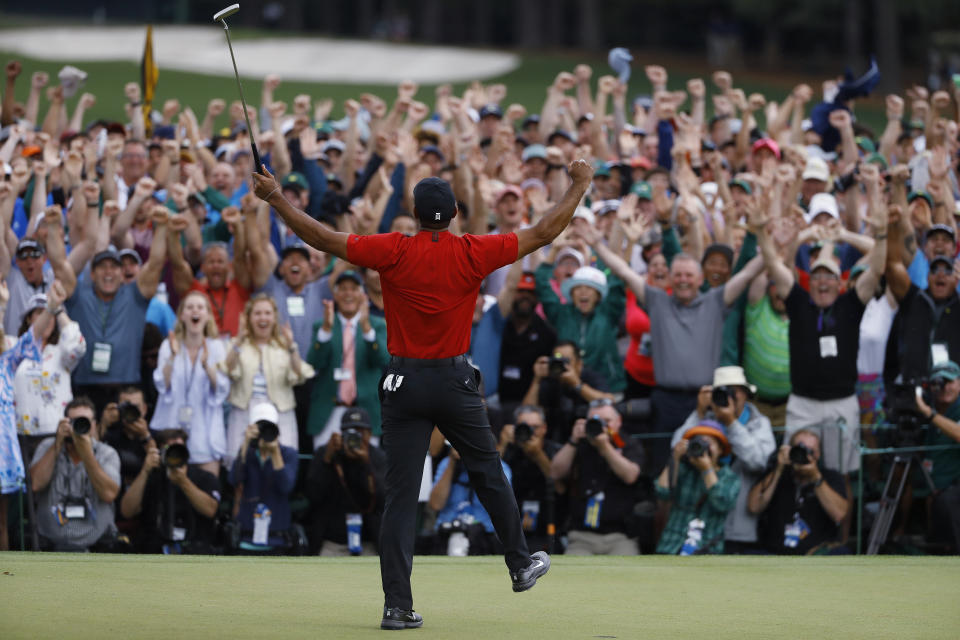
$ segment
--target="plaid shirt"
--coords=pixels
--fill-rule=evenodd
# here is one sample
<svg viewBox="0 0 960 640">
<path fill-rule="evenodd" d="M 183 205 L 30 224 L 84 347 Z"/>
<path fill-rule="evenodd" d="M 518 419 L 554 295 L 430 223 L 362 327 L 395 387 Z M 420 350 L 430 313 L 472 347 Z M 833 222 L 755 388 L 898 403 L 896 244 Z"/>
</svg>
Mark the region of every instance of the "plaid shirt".
<svg viewBox="0 0 960 640">
<path fill-rule="evenodd" d="M 676 485 L 672 493 L 669 489 L 656 485 L 657 494 L 659 499 L 672 501 L 670 517 L 657 546 L 656 553 L 677 554 L 685 541 L 690 521 L 698 517 L 705 522 L 701 545 L 711 544 L 709 553 L 723 553 L 724 535 L 724 524 L 727 512 L 735 506 L 740 486 L 740 479 L 729 467 L 723 466 L 716 470 L 718 482 L 707 491 L 701 473 L 688 464 L 680 461 Z"/>
</svg>

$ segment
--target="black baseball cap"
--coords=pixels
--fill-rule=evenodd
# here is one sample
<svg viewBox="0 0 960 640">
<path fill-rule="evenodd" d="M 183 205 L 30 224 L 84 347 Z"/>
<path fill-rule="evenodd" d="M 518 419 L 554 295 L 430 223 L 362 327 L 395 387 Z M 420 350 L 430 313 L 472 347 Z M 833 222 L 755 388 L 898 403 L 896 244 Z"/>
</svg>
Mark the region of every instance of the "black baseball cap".
<svg viewBox="0 0 960 640">
<path fill-rule="evenodd" d="M 360 407 L 351 407 L 346 410 L 342 416 L 341 421 L 341 429 L 352 428 L 360 428 L 371 429 L 370 419 L 367 411 Z"/>
<path fill-rule="evenodd" d="M 362 287 L 364 283 L 362 275 L 358 272 L 353 270 L 347 270 L 338 275 L 334 284 L 338 284 L 343 281 L 348 279 L 353 281 Z"/>
<path fill-rule="evenodd" d="M 310 254 L 305 244 L 301 242 L 296 242 L 286 245 L 281 252 L 281 260 L 283 259 L 291 253 L 296 252 L 301 253 L 308 261 L 310 258 Z"/>
<path fill-rule="evenodd" d="M 112 260 L 119 265 L 123 265 L 120 257 L 115 249 L 111 248 L 100 252 L 95 255 L 92 260 L 91 267 L 96 267 L 101 262 L 105 260 Z"/>
<path fill-rule="evenodd" d="M 929 262 L 929 270 L 932 271 L 935 265 L 940 262 L 944 264 L 952 270 L 954 266 L 952 259 L 950 257 L 943 255 L 937 255 L 932 258 Z"/>
<path fill-rule="evenodd" d="M 438 223 L 449 222 L 454 216 L 456 212 L 456 200 L 450 186 L 446 181 L 436 177 L 429 177 L 418 182 L 414 189 L 414 210 L 423 225 L 434 225 Z"/>
</svg>

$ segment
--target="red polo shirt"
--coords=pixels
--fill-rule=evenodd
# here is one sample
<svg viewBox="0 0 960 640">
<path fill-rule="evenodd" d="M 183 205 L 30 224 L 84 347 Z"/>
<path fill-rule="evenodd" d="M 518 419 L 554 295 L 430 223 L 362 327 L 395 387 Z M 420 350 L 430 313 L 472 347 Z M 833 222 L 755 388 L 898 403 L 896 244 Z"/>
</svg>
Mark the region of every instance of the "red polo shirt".
<svg viewBox="0 0 960 640">
<path fill-rule="evenodd" d="M 207 295 L 220 335 L 237 336 L 240 318 L 246 304 L 250 297 L 250 291 L 239 285 L 235 279 L 230 279 L 226 287 L 219 289 L 211 289 L 206 282 L 195 279 L 191 286 L 190 291 L 199 291 Z"/>
<path fill-rule="evenodd" d="M 518 257 L 518 239 L 514 233 L 478 236 L 472 235 L 456 236 L 447 231 L 425 230 L 410 238 L 398 232 L 366 236 L 350 235 L 347 245 L 347 259 L 351 263 L 379 271 L 382 285 L 389 351 L 392 355 L 425 359 L 457 356 L 469 351 L 472 320 L 481 282 L 486 275 L 501 267 L 515 262 Z"/>
</svg>

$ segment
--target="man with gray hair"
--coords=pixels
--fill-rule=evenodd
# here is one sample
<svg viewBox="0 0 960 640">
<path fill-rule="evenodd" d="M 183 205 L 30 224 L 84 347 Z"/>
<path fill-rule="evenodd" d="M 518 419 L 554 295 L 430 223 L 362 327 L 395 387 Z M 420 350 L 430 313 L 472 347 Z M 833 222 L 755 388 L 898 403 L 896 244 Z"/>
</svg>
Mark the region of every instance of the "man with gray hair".
<svg viewBox="0 0 960 640">
<path fill-rule="evenodd" d="M 543 409 L 535 405 L 521 405 L 514 411 L 512 423 L 504 425 L 501 429 L 498 448 L 502 458 L 512 470 L 512 487 L 520 510 L 529 547 L 533 550 L 551 551 L 552 526 L 557 522 L 555 485 L 550 476 L 551 461 L 562 445 L 546 438 L 548 427 Z"/>
<path fill-rule="evenodd" d="M 651 395 L 653 414 L 652 432 L 673 432 L 697 406 L 697 397 L 701 387 L 711 384 L 714 371 L 719 364 L 722 346 L 724 319 L 729 309 L 763 267 L 763 260 L 758 256 L 751 260 L 743 269 L 724 284 L 701 293 L 704 276 L 699 261 L 685 253 L 676 254 L 671 264 L 672 293 L 647 285 L 645 279 L 631 269 L 630 265 L 603 244 L 599 235 L 589 229 L 583 235 L 602 261 L 633 290 L 639 304 L 643 305 L 650 317 L 651 329 L 651 348 L 657 384 Z M 656 476 L 666 462 L 670 451 L 668 440 L 656 440 L 651 449 L 649 471 Z"/>
</svg>

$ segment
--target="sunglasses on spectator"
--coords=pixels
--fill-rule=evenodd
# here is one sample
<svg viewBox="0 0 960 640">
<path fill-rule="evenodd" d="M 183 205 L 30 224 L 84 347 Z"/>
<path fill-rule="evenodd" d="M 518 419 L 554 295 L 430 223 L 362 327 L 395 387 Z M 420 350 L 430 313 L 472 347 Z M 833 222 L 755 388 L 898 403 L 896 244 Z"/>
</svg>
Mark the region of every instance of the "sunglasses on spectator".
<svg viewBox="0 0 960 640">
<path fill-rule="evenodd" d="M 839 279 L 837 275 L 833 273 L 827 272 L 818 272 L 810 275 L 810 281 L 831 280 L 837 280 Z"/>
<path fill-rule="evenodd" d="M 589 403 L 589 408 L 592 409 L 605 406 L 613 406 L 614 404 L 613 400 L 606 398 L 599 398 L 594 400 Z"/>
<path fill-rule="evenodd" d="M 930 274 L 937 275 L 949 275 L 953 272 L 953 268 L 943 263 L 940 263 L 930 268 Z"/>
<path fill-rule="evenodd" d="M 37 249 L 27 249 L 29 250 L 24 250 L 17 253 L 16 257 L 21 260 L 33 258 L 39 258 L 43 256 L 43 252 Z"/>
</svg>

